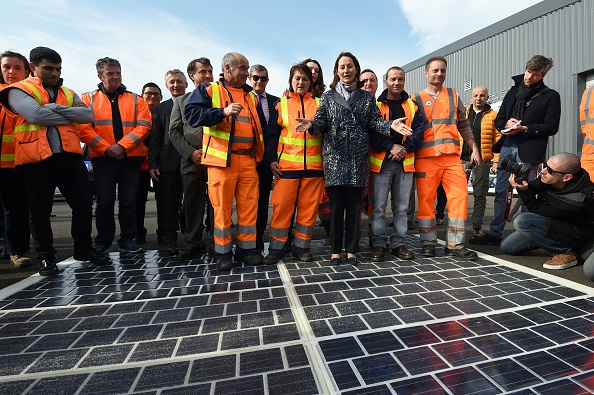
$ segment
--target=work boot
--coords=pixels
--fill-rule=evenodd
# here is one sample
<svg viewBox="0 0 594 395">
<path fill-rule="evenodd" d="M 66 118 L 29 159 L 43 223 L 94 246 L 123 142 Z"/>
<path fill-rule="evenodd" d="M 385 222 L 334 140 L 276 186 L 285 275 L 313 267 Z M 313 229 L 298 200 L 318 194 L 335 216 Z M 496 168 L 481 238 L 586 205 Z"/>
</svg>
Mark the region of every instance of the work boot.
<svg viewBox="0 0 594 395">
<path fill-rule="evenodd" d="M 233 268 L 232 259 L 230 258 L 218 258 L 216 262 L 216 266 L 217 270 L 224 271 L 228 271 L 232 269 Z"/>
<path fill-rule="evenodd" d="M 266 257 L 263 258 L 263 263 L 267 265 L 271 264 L 275 264 L 279 262 L 283 257 L 282 255 L 273 253 L 269 253 Z"/>
<path fill-rule="evenodd" d="M 34 265 L 33 264 L 32 260 L 27 256 L 24 254 L 13 254 L 15 255 L 10 255 L 10 258 L 12 263 L 15 268 L 21 268 L 26 267 Z"/>
<path fill-rule="evenodd" d="M 254 253 L 254 254 L 247 255 L 243 257 L 242 258 L 241 260 L 247 265 L 253 265 L 251 266 L 259 265 L 263 263 L 263 258 L 262 254 L 258 253 Z"/>
<path fill-rule="evenodd" d="M 313 261 L 313 255 L 308 251 L 304 251 L 306 252 L 299 253 L 293 252 L 293 256 L 297 257 L 300 261 L 305 262 L 309 262 Z"/>
</svg>

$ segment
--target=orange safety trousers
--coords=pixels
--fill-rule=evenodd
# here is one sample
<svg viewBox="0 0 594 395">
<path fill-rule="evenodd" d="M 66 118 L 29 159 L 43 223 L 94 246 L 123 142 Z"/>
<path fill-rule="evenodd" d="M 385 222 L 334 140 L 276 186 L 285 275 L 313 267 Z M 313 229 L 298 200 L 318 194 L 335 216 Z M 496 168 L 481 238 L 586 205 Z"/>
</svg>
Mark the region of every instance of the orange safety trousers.
<svg viewBox="0 0 594 395">
<path fill-rule="evenodd" d="M 440 182 L 442 183 L 447 197 L 448 222 L 446 248 L 460 248 L 464 243 L 468 204 L 468 193 L 466 176 L 461 162 L 457 154 L 446 154 L 435 157 L 416 158 L 415 162 L 418 202 L 418 217 L 421 242 L 437 242 L 437 228 L 435 218 L 435 200 Z"/>
<path fill-rule="evenodd" d="M 259 188 L 259 183 L 255 159 L 245 155 L 231 154 L 231 167 L 208 167 L 208 191 L 210 200 L 214 210 L 214 228 L 213 233 L 216 253 L 227 254 L 232 251 L 232 237 L 231 230 L 233 202 L 235 198 L 237 217 L 237 247 L 244 249 L 256 249 L 256 226 Z"/>
<path fill-rule="evenodd" d="M 276 180 L 271 198 L 271 202 L 273 206 L 273 212 L 270 224 L 270 249 L 282 250 L 288 238 L 288 234 L 295 207 L 295 203 L 297 203 L 297 209 L 296 220 L 294 228 L 294 235 L 293 244 L 297 247 L 308 250 L 310 246 L 319 206 L 323 196 L 325 185 L 323 177 L 291 179 L 283 178 Z"/>
<path fill-rule="evenodd" d="M 594 155 L 582 155 L 581 158 L 581 166 L 587 171 L 590 176 L 590 180 L 594 182 Z"/>
</svg>

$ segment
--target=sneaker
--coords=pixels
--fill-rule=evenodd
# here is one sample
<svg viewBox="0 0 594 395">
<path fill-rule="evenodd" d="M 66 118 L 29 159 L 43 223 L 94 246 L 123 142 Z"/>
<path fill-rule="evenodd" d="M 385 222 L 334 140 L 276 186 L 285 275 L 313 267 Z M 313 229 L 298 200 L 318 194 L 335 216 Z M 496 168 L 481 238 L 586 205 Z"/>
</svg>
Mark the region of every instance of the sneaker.
<svg viewBox="0 0 594 395">
<path fill-rule="evenodd" d="M 12 261 L 13 266 L 17 268 L 21 268 L 31 266 L 34 264 L 30 258 L 23 254 L 13 254 L 15 255 L 10 255 L 11 263 Z"/>
<path fill-rule="evenodd" d="M 108 251 L 111 246 L 110 245 L 102 244 L 98 244 L 96 243 L 93 249 L 96 254 L 103 254 Z"/>
<path fill-rule="evenodd" d="M 499 246 L 504 238 L 494 237 L 487 233 L 483 234 L 485 235 L 480 236 L 476 236 L 472 237 L 469 241 L 470 244 L 481 245 L 488 245 Z"/>
<path fill-rule="evenodd" d="M 109 257 L 105 254 L 100 254 L 93 251 L 89 251 L 82 253 L 77 253 L 73 255 L 73 259 L 84 262 L 89 262 L 98 265 L 107 265 L 112 263 Z"/>
<path fill-rule="evenodd" d="M 450 249 L 446 247 L 444 249 L 444 255 L 446 256 L 450 256 L 468 260 L 476 260 L 478 257 L 477 253 L 464 247 L 459 249 Z"/>
<path fill-rule="evenodd" d="M 142 248 L 137 245 L 133 240 L 123 242 L 119 243 L 120 250 L 121 252 L 138 253 L 143 251 Z"/>
<path fill-rule="evenodd" d="M 578 264 L 577 255 L 573 251 L 569 251 L 569 252 L 561 254 L 556 254 L 546 262 L 543 264 L 543 268 L 555 270 L 559 270 L 569 268 L 574 266 Z"/>
<path fill-rule="evenodd" d="M 40 262 L 39 267 L 40 265 L 39 274 L 42 276 L 49 276 L 56 275 L 59 273 L 59 269 L 56 264 L 55 260 L 52 258 L 47 258 L 49 259 L 44 259 L 40 260 Z"/>
<path fill-rule="evenodd" d="M 484 235 L 484 234 L 481 227 L 474 227 L 473 230 L 473 237 L 479 237 Z"/>
</svg>

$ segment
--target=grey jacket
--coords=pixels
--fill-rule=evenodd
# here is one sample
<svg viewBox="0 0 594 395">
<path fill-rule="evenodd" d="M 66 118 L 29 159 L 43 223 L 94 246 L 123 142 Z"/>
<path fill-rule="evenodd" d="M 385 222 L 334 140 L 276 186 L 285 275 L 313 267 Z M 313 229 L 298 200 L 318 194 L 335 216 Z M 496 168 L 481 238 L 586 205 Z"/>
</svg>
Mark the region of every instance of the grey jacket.
<svg viewBox="0 0 594 395">
<path fill-rule="evenodd" d="M 203 134 L 202 127 L 193 127 L 188 124 L 185 117 L 185 106 L 192 93 L 192 91 L 179 97 L 175 100 L 171 114 L 169 129 L 169 135 L 171 142 L 175 148 L 181 155 L 180 168 L 180 173 L 185 174 L 198 171 L 203 169 L 202 165 L 197 165 L 191 160 L 191 156 L 194 151 L 202 148 L 202 136 Z"/>
<path fill-rule="evenodd" d="M 370 93 L 357 88 L 353 93 L 348 103 L 342 96 L 334 90 L 327 91 L 322 95 L 319 107 L 312 122 L 311 134 L 323 133 L 323 159 L 324 175 L 326 186 L 336 186 L 367 187 L 369 179 L 369 162 L 370 150 L 369 131 L 375 131 L 384 135 L 390 135 L 391 122 L 383 119 L 377 106 L 375 99 Z"/>
</svg>

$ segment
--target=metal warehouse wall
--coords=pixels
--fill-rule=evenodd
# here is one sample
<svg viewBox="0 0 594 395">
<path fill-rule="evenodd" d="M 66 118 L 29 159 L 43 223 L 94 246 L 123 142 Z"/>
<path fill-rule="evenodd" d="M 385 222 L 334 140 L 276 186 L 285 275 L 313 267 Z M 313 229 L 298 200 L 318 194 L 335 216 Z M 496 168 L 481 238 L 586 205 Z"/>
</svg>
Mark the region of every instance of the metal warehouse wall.
<svg viewBox="0 0 594 395">
<path fill-rule="evenodd" d="M 562 105 L 562 115 L 559 131 L 555 137 L 549 140 L 549 154 L 564 151 L 580 154 L 583 140 L 579 126 L 578 110 L 580 101 L 586 82 L 594 79 L 594 0 L 570 1 L 546 0 L 504 20 L 490 26 L 408 64 L 403 67 L 406 72 L 406 90 L 410 93 L 424 89 L 427 84 L 424 74 L 424 64 L 430 57 L 438 55 L 444 56 L 448 61 L 448 72 L 445 85 L 456 88 L 464 103 L 470 103 L 471 90 L 464 91 L 465 83 L 471 82 L 471 86 L 484 85 L 489 89 L 492 103 L 499 102 L 512 84 L 511 76 L 524 73 L 526 63 L 535 53 L 553 58 L 554 66 L 545 77 L 545 83 L 561 95 Z"/>
</svg>

